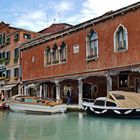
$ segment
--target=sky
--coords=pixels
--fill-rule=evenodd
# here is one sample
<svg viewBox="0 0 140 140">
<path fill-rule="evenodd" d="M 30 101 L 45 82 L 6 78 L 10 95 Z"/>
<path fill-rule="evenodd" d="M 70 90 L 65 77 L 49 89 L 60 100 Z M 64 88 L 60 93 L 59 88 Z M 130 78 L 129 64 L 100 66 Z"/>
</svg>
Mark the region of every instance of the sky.
<svg viewBox="0 0 140 140">
<path fill-rule="evenodd" d="M 10 24 L 10 25 L 15 27 L 22 28 L 34 31 L 39 31 L 49 26 L 54 23 L 66 23 L 70 24 L 75 25 L 99 16 L 109 11 L 118 9 L 129 5 L 138 2 L 138 0 L 0 0 L 0 22 L 3 21 Z"/>
</svg>

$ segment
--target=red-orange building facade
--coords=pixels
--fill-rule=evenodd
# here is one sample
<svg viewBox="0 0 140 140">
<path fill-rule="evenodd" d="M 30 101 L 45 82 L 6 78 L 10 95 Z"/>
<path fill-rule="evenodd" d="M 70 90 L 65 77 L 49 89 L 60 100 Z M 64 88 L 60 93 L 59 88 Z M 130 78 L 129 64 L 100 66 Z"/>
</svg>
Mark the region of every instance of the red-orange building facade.
<svg viewBox="0 0 140 140">
<path fill-rule="evenodd" d="M 140 92 L 140 52 L 140 41 L 139 37 L 140 31 L 140 4 L 139 2 L 132 5 L 123 8 L 116 11 L 112 11 L 105 14 L 101 16 L 80 24 L 76 25 L 64 30 L 54 34 L 50 35 L 42 35 L 27 42 L 22 45 L 21 53 L 22 59 L 22 77 L 23 83 L 25 87 L 25 92 L 27 86 L 31 84 L 38 85 L 40 86 L 40 96 L 56 98 L 58 99 L 62 97 L 65 102 L 66 96 L 66 92 L 70 89 L 72 97 L 72 102 L 81 104 L 82 98 L 87 98 L 94 99 L 99 96 L 106 96 L 107 91 L 112 90 L 124 90 L 131 91 Z"/>
<path fill-rule="evenodd" d="M 23 29 L 10 26 L 10 25 L 3 22 L 1 22 L 0 25 L 0 93 L 2 90 L 7 98 L 7 96 L 9 97 L 16 94 L 20 94 L 21 92 L 22 81 L 21 80 L 21 72 L 20 55 L 20 43 L 28 40 L 29 39 L 33 38 L 38 35 L 40 34 L 38 33 Z"/>
</svg>

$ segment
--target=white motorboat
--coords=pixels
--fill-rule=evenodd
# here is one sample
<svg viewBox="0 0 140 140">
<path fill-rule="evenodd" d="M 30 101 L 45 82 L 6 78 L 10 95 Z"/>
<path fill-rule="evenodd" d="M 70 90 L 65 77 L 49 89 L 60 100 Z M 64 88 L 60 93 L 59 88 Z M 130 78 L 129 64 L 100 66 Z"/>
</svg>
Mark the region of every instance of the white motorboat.
<svg viewBox="0 0 140 140">
<path fill-rule="evenodd" d="M 11 98 L 13 99 L 9 102 L 8 103 L 11 110 L 21 112 L 32 112 L 45 113 L 50 114 L 59 113 L 66 112 L 67 106 L 66 104 L 62 104 L 62 100 L 53 101 L 47 100 L 43 100 L 39 97 L 33 97 L 26 95 L 18 95 L 14 97 Z"/>
<path fill-rule="evenodd" d="M 114 117 L 127 117 L 136 118 L 140 118 L 140 94 L 132 92 L 118 91 L 110 91 L 107 96 L 108 97 L 100 97 L 96 99 L 93 103 L 89 102 L 84 102 L 82 103 L 84 110 L 85 110 L 89 113 L 95 116 L 99 116 Z"/>
</svg>

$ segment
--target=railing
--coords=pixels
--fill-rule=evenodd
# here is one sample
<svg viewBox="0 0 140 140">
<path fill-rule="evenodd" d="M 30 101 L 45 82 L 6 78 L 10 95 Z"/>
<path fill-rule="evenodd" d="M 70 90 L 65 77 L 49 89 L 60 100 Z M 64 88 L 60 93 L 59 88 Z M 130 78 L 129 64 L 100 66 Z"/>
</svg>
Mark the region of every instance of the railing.
<svg viewBox="0 0 140 140">
<path fill-rule="evenodd" d="M 93 103 L 95 100 L 96 99 L 85 98 L 81 99 L 84 101 L 82 102 L 89 102 Z"/>
</svg>

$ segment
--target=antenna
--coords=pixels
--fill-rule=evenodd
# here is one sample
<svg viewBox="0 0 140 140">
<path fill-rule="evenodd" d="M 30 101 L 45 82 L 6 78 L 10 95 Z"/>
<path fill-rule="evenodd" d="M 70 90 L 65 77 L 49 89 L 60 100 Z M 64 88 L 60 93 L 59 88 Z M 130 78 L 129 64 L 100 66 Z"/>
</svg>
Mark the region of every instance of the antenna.
<svg viewBox="0 0 140 140">
<path fill-rule="evenodd" d="M 49 20 L 48 16 L 48 12 L 47 14 L 47 28 L 48 26 L 49 21 L 48 20 Z"/>
<path fill-rule="evenodd" d="M 60 20 L 60 24 L 61 22 L 61 13 L 59 11 L 58 13 Z"/>
</svg>

